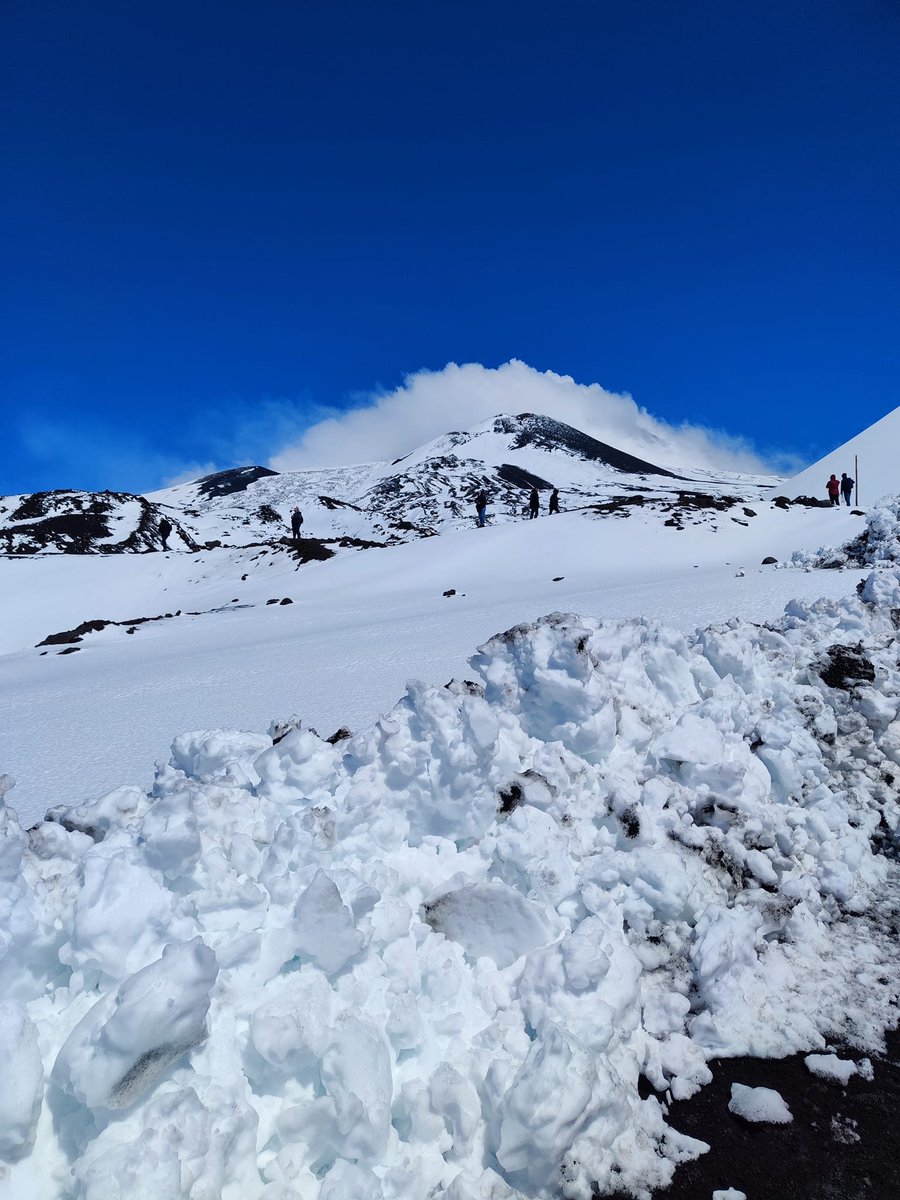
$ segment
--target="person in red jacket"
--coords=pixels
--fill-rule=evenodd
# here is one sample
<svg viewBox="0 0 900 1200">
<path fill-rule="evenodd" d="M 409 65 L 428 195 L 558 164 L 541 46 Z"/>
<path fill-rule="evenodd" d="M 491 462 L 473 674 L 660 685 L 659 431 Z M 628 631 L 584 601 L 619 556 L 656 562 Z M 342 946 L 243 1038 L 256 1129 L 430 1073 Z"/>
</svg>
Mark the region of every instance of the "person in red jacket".
<svg viewBox="0 0 900 1200">
<path fill-rule="evenodd" d="M 839 506 L 840 502 L 840 483 L 835 474 L 832 474 L 826 484 L 827 491 L 832 505 Z"/>
</svg>

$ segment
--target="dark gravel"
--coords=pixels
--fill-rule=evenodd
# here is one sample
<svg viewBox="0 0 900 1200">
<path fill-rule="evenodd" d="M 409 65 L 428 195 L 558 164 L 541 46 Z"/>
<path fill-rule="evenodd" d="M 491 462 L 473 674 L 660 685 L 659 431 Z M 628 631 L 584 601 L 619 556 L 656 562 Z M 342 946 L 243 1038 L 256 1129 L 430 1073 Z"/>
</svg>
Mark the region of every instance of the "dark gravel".
<svg viewBox="0 0 900 1200">
<path fill-rule="evenodd" d="M 714 1190 L 734 1187 L 746 1193 L 748 1200 L 899 1200 L 900 1189 L 900 1032 L 887 1034 L 887 1050 L 882 1056 L 869 1055 L 875 1073 L 871 1082 L 855 1074 L 845 1087 L 814 1075 L 805 1067 L 803 1054 L 780 1060 L 734 1059 L 712 1061 L 713 1082 L 688 1101 L 672 1103 L 667 1122 L 680 1131 L 711 1144 L 710 1152 L 677 1169 L 672 1187 L 652 1193 L 655 1200 L 710 1200 Z M 778 1090 L 795 1118 L 789 1125 L 750 1124 L 728 1112 L 732 1082 Z M 839 1051 L 839 1057 L 861 1061 L 861 1053 Z"/>
</svg>

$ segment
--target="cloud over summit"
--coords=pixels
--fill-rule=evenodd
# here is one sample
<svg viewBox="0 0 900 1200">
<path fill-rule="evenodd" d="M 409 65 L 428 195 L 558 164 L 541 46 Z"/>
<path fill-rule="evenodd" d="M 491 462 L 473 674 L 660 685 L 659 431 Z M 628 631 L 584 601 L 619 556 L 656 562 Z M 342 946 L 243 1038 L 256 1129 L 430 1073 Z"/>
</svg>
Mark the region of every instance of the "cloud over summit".
<svg viewBox="0 0 900 1200">
<path fill-rule="evenodd" d="M 769 473 L 775 470 L 747 442 L 718 431 L 685 424 L 675 427 L 653 417 L 628 395 L 611 392 L 597 384 L 585 385 L 551 371 L 541 372 L 516 359 L 492 369 L 477 363 L 450 364 L 438 371 L 422 370 L 407 376 L 402 386 L 376 397 L 364 406 L 331 415 L 308 428 L 302 436 L 273 454 L 269 464 L 276 470 L 306 469 L 396 458 L 446 432 L 470 428 L 500 413 L 540 413 L 564 422 L 620 449 L 661 466 Z"/>
</svg>

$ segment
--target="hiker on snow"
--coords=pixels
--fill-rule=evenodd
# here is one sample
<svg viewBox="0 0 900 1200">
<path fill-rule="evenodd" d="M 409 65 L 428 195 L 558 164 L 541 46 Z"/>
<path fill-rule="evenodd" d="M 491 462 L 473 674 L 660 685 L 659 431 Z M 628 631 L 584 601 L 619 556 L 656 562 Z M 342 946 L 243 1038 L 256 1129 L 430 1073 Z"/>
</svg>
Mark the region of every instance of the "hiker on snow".
<svg viewBox="0 0 900 1200">
<path fill-rule="evenodd" d="M 840 484 L 835 474 L 832 474 L 826 484 L 828 495 L 833 506 L 839 506 L 840 501 L 839 497 L 840 491 Z"/>
<path fill-rule="evenodd" d="M 300 528 L 303 522 L 303 518 L 298 506 L 295 506 L 291 514 L 291 523 L 293 539 L 297 543 L 300 539 Z"/>
<path fill-rule="evenodd" d="M 479 527 L 484 527 L 485 523 L 487 500 L 486 493 L 482 490 L 478 494 L 475 500 L 475 504 L 478 523 Z"/>
<path fill-rule="evenodd" d="M 851 506 L 851 499 L 854 483 L 855 481 L 845 473 L 842 473 L 840 488 L 847 506 Z"/>
<path fill-rule="evenodd" d="M 172 531 L 172 526 L 168 519 L 164 517 L 159 524 L 158 528 L 162 543 L 162 549 L 167 552 L 168 550 L 167 540 Z"/>
<path fill-rule="evenodd" d="M 539 500 L 539 496 L 536 488 L 532 488 L 528 506 L 530 515 L 528 519 L 534 519 L 538 516 L 540 504 Z"/>
<path fill-rule="evenodd" d="M 549 501 L 548 512 L 549 514 L 560 513 L 559 502 L 559 492 L 558 488 L 553 488 Z"/>
</svg>

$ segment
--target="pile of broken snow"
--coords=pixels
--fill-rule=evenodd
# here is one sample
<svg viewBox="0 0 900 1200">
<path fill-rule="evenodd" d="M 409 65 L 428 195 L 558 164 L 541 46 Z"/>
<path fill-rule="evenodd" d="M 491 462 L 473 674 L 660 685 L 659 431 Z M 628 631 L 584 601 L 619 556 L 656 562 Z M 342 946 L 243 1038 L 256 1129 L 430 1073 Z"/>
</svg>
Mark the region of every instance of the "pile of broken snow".
<svg viewBox="0 0 900 1200">
<path fill-rule="evenodd" d="M 890 927 L 898 822 L 895 777 L 900 768 L 899 572 L 873 572 L 858 599 L 791 607 L 774 627 L 735 622 L 690 636 L 641 620 L 601 622 L 557 614 L 491 639 L 471 661 L 473 680 L 437 687 L 418 684 L 370 730 L 333 744 L 299 728 L 279 739 L 230 731 L 181 735 L 149 794 L 127 787 L 25 832 L 0 804 L 0 1051 L 5 1067 L 0 1103 L 0 1195 L 21 1199 L 118 1200 L 165 1196 L 251 1200 L 419 1200 L 648 1194 L 705 1147 L 667 1125 L 665 1101 L 691 1095 L 708 1080 L 711 1056 L 821 1052 L 837 1042 L 877 1048 L 896 1001 Z"/>
<path fill-rule="evenodd" d="M 889 495 L 884 497 L 866 514 L 865 529 L 858 537 L 839 547 L 822 546 L 816 551 L 800 550 L 793 553 L 789 565 L 799 567 L 839 569 L 845 567 L 889 567 L 900 562 L 900 495 Z"/>
</svg>

